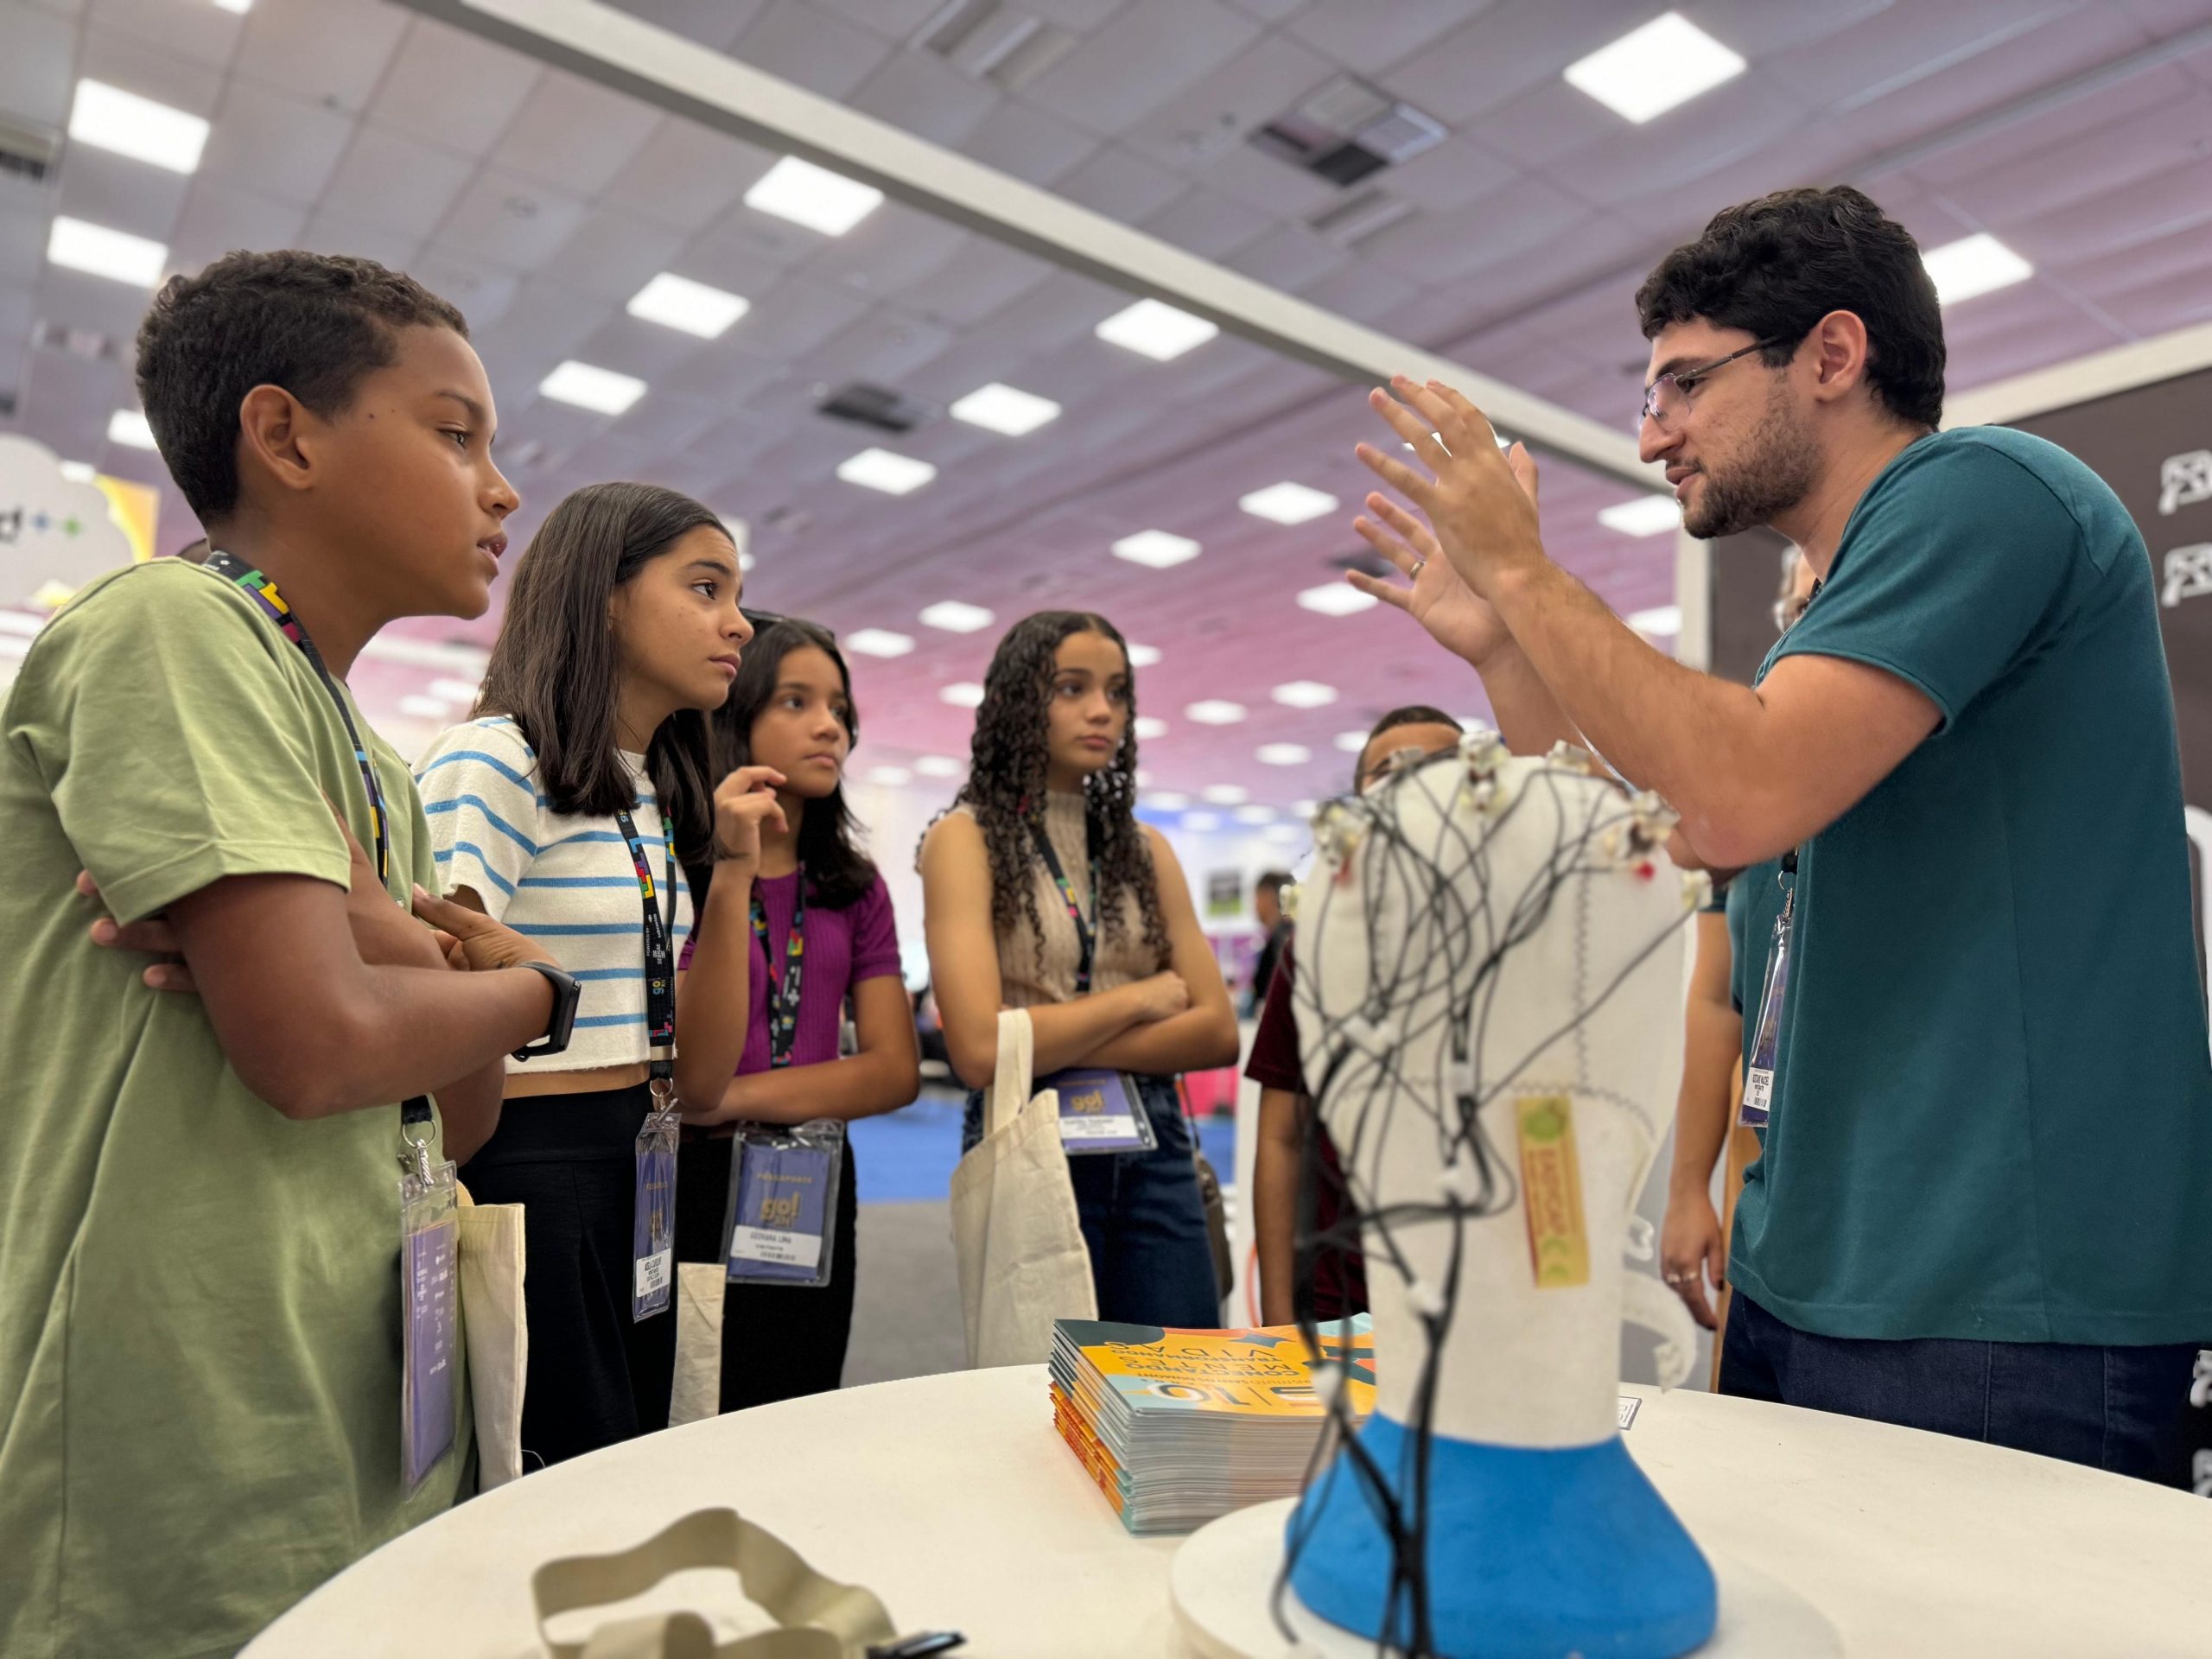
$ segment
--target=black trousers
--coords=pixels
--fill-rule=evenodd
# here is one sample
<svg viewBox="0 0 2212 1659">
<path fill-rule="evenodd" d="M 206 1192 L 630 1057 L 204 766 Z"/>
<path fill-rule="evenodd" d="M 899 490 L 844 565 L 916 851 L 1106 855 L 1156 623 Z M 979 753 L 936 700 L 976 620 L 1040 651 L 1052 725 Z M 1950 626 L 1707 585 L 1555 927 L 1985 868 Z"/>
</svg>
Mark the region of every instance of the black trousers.
<svg viewBox="0 0 2212 1659">
<path fill-rule="evenodd" d="M 646 1086 L 626 1090 L 521 1098 L 505 1103 L 499 1130 L 460 1174 L 474 1198 L 485 1204 L 520 1204 L 525 1208 L 525 1306 L 529 1325 L 529 1368 L 522 1414 L 522 1445 L 526 1466 L 554 1463 L 668 1427 L 674 1374 L 677 1322 L 673 1307 L 641 1322 L 632 1319 L 635 1137 L 651 1106 Z"/>
<path fill-rule="evenodd" d="M 727 1413 L 840 1388 L 851 1329 L 856 1278 L 857 1179 L 850 1139 L 845 1143 L 835 1224 L 832 1279 L 822 1287 L 741 1282 L 726 1285 L 721 1332 L 719 1410 Z M 679 1152 L 677 1252 L 680 1261 L 721 1262 L 728 1207 L 733 1140 L 688 1140 Z"/>
</svg>

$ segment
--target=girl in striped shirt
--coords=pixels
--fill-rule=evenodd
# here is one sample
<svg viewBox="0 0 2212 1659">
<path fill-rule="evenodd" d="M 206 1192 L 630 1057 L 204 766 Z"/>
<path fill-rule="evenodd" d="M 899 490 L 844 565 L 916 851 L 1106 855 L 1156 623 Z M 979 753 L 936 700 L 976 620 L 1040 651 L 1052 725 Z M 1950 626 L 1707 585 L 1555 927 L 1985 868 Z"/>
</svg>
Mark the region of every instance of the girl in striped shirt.
<svg viewBox="0 0 2212 1659">
<path fill-rule="evenodd" d="M 674 1311 L 632 1318 L 636 1138 L 651 1107 L 648 972 L 656 943 L 671 964 L 691 931 L 691 907 L 682 866 L 709 856 L 714 831 L 705 718 L 725 701 L 752 630 L 737 608 L 741 583 L 736 550 L 717 516 L 690 499 L 658 486 L 618 482 L 575 491 L 549 515 L 518 564 L 474 719 L 445 732 L 423 758 L 418 778 L 439 871 L 451 897 L 554 949 L 582 986 L 572 1039 L 562 1055 L 511 1061 L 499 1128 L 460 1173 L 479 1202 L 524 1204 L 527 1211 L 525 1299 L 532 1349 L 521 1423 L 524 1456 L 551 1463 L 667 1426 L 677 1341 Z"/>
</svg>

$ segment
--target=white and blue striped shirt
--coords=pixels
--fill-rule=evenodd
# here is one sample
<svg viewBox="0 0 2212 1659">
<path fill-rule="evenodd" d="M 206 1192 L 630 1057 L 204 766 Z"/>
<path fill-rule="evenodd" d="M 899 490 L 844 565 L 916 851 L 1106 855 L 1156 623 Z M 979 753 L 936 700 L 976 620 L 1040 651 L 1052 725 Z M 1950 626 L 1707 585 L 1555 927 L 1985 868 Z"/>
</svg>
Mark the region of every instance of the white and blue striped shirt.
<svg viewBox="0 0 2212 1659">
<path fill-rule="evenodd" d="M 508 1059 L 509 1071 L 585 1070 L 647 1060 L 641 903 L 634 870 L 615 819 L 556 813 L 541 788 L 536 758 L 514 721 L 487 716 L 444 732 L 422 759 L 416 775 L 438 870 L 446 890 L 474 889 L 487 914 L 544 945 L 582 984 L 572 1041 L 563 1055 L 526 1063 Z M 670 861 L 664 827 L 643 756 L 625 753 L 639 786 L 632 817 L 658 888 L 667 885 Z M 680 951 L 692 924 L 691 899 L 680 863 L 673 869 L 676 901 L 672 947 Z"/>
</svg>

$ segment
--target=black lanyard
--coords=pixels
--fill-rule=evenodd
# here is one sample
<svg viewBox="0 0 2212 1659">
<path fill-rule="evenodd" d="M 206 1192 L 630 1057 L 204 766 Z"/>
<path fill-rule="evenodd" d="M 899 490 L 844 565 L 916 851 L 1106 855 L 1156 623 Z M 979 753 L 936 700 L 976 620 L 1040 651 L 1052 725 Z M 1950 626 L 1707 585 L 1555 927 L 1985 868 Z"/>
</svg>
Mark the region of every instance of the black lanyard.
<svg viewBox="0 0 2212 1659">
<path fill-rule="evenodd" d="M 632 861 L 641 898 L 649 1049 L 671 1048 L 675 1039 L 676 1010 L 671 944 L 677 896 L 672 840 L 665 835 L 666 823 L 663 823 L 668 911 L 665 921 L 655 900 L 656 890 L 650 863 L 630 813 L 626 808 L 617 810 L 616 821 Z M 658 1083 L 673 1077 L 671 1059 L 656 1052 L 651 1059 L 650 1076 Z"/>
<path fill-rule="evenodd" d="M 804 932 L 806 906 L 805 878 L 803 865 L 797 873 L 793 913 L 785 942 L 784 967 L 780 981 L 772 980 L 768 1001 L 771 1070 L 783 1069 L 791 1063 L 803 986 L 804 947 Z M 753 932 L 760 944 L 766 962 L 772 969 L 774 954 L 770 945 L 768 924 L 763 899 L 757 883 L 752 893 L 750 912 Z"/>
<path fill-rule="evenodd" d="M 1074 988 L 1077 995 L 1088 995 L 1091 987 L 1096 956 L 1096 933 L 1091 922 L 1084 918 L 1074 891 L 1048 836 L 1041 827 L 1033 828 L 1033 840 L 1063 899 L 1077 938 L 1078 960 Z M 1098 861 L 1094 851 L 1090 866 L 1094 913 L 1097 909 L 1103 893 Z"/>
<path fill-rule="evenodd" d="M 382 792 L 372 765 L 346 700 L 303 625 L 269 577 L 225 550 L 210 550 L 204 566 L 230 582 L 255 602 L 304 655 L 335 706 L 355 753 L 372 822 L 375 868 L 379 881 L 389 885 L 389 840 Z M 433 1115 L 428 1096 L 417 1096 L 402 1103 L 402 1141 L 415 1145 L 407 1134 L 407 1127 L 430 1122 Z"/>
</svg>

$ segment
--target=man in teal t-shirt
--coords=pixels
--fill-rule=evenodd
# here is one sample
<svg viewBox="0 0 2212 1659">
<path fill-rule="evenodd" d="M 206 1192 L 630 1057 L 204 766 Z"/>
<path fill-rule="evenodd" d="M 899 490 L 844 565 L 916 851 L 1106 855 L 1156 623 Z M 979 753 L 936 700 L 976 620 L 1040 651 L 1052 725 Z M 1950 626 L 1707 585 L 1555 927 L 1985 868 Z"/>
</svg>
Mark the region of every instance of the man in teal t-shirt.
<svg viewBox="0 0 2212 1659">
<path fill-rule="evenodd" d="M 2196 959 L 2173 708 L 2145 545 L 2114 495 L 2088 468 L 2047 442 L 2003 429 L 1939 432 L 1945 358 L 1938 302 L 1911 238 L 1859 192 L 1791 190 L 1726 211 L 1656 268 L 1637 295 L 1652 359 L 1640 435 L 1700 537 L 1771 526 L 1796 544 L 1823 584 L 1749 689 L 1694 672 L 1649 649 L 1542 552 L 1526 455 L 1500 460 L 1482 416 L 1450 389 L 1402 381 L 1381 411 L 1405 443 L 1362 448 L 1366 463 L 1428 514 L 1445 558 L 1427 561 L 1368 527 L 1416 585 L 1393 596 L 1482 672 L 1507 741 L 1521 751 L 1582 740 L 1681 811 L 1681 855 L 1717 868 L 1796 861 L 1755 907 L 1739 970 L 1749 1052 L 1783 882 L 1795 893 L 1770 1121 L 1736 1211 L 1722 1390 L 1965 1435 L 2142 1476 L 2170 1476 L 2194 1351 L 2212 1327 L 2212 1068 Z M 1369 499 L 1403 539 L 1414 521 Z"/>
</svg>

